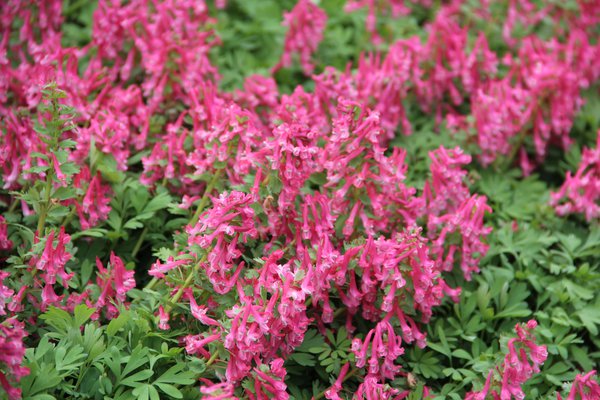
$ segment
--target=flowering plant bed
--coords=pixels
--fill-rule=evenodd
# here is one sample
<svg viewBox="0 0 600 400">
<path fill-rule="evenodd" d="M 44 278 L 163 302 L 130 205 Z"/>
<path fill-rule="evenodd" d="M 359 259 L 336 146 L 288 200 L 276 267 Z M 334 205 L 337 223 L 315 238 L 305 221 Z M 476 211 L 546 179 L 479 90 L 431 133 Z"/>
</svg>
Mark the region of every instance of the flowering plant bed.
<svg viewBox="0 0 600 400">
<path fill-rule="evenodd" d="M 0 398 L 17 399 L 425 399 L 600 399 L 600 388 L 595 369 L 600 361 L 600 74 L 600 2 L 585 0 L 552 1 L 390 0 L 154 0 L 44 1 L 6 0 L 0 9 Z"/>
</svg>

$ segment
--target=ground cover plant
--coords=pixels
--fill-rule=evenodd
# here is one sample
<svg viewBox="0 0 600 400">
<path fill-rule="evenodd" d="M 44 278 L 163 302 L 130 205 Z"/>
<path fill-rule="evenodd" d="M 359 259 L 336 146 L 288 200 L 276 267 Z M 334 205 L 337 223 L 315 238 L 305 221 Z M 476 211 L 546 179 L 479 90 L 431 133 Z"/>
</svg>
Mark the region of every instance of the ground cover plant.
<svg viewBox="0 0 600 400">
<path fill-rule="evenodd" d="M 596 369 L 600 359 L 600 52 L 600 2 L 592 0 L 539 1 L 409 0 L 201 0 L 59 1 L 5 0 L 0 9 L 0 398 L 15 399 L 478 399 L 600 399 Z"/>
</svg>

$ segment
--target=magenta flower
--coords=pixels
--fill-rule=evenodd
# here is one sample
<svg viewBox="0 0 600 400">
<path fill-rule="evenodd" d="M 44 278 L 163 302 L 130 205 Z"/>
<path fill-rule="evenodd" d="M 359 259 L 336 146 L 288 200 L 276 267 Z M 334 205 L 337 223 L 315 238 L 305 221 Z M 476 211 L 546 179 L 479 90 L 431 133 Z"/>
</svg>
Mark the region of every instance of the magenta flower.
<svg viewBox="0 0 600 400">
<path fill-rule="evenodd" d="M 164 278 L 166 273 L 171 270 L 180 266 L 187 265 L 191 264 L 192 259 L 186 258 L 175 260 L 171 255 L 167 260 L 167 261 L 163 263 L 158 259 L 151 267 L 149 271 L 148 270 L 149 275 L 159 278 Z"/>
<path fill-rule="evenodd" d="M 466 279 L 470 281 L 472 272 L 479 272 L 479 261 L 487 253 L 489 246 L 484 242 L 492 228 L 484 225 L 484 214 L 492 211 L 485 196 L 471 195 L 465 180 L 467 172 L 460 167 L 471 162 L 471 157 L 463 153 L 459 147 L 449 150 L 442 147 L 430 154 L 431 162 L 431 180 L 426 182 L 423 193 L 426 204 L 424 215 L 427 219 L 428 236 L 432 240 L 431 251 L 433 257 L 441 266 L 443 270 L 449 271 L 454 268 L 455 258 L 460 258 L 460 265 Z M 447 236 L 455 232 L 460 232 L 461 244 L 448 244 Z"/>
<path fill-rule="evenodd" d="M 230 383 L 226 382 L 220 383 L 214 383 L 206 379 L 202 378 L 201 379 L 204 384 L 200 386 L 200 391 L 203 395 L 202 398 L 208 400 L 239 400 L 234 394 L 234 386 Z"/>
<path fill-rule="evenodd" d="M 13 246 L 13 242 L 9 239 L 8 238 L 8 226 L 6 220 L 3 216 L 0 216 L 0 251 L 3 250 L 10 250 Z"/>
<path fill-rule="evenodd" d="M 592 400 L 600 398 L 600 385 L 597 380 L 596 371 L 592 370 L 584 375 L 578 374 L 574 380 L 566 400 L 574 400 L 578 399 L 585 400 Z M 557 394 L 557 400 L 562 400 L 561 394 Z"/>
<path fill-rule="evenodd" d="M 487 394 L 491 394 L 495 399 L 506 400 L 511 400 L 512 398 L 521 399 L 526 398 L 521 386 L 536 373 L 540 371 L 539 367 L 546 359 L 548 355 L 546 346 L 537 345 L 533 331 L 537 325 L 536 320 L 531 320 L 524 324 L 515 326 L 516 337 L 509 339 L 508 344 L 508 353 L 505 357 L 502 365 L 496 368 L 498 377 L 494 376 L 494 370 L 490 371 L 483 389 L 478 392 L 471 392 L 465 397 L 469 400 L 483 400 Z"/>
<path fill-rule="evenodd" d="M 14 290 L 11 290 L 9 287 L 5 286 L 3 281 L 10 276 L 10 273 L 0 270 L 0 316 L 7 315 L 5 310 L 6 304 L 10 303 L 14 293 Z"/>
<path fill-rule="evenodd" d="M 352 344 L 352 349 L 356 357 L 356 366 L 359 368 L 365 367 L 368 362 L 368 375 L 380 376 L 384 379 L 394 379 L 401 367 L 394 365 L 395 360 L 405 352 L 402 346 L 402 340 L 400 336 L 396 334 L 394 329 L 388 321 L 385 319 L 380 322 L 366 335 L 365 340 L 355 339 Z M 380 360 L 383 361 L 380 365 Z"/>
<path fill-rule="evenodd" d="M 513 148 L 514 138 L 525 128 L 526 120 L 526 111 L 531 95 L 528 90 L 518 87 L 512 87 L 509 80 L 504 79 L 497 81 L 492 81 L 487 85 L 481 87 L 472 95 L 472 110 L 478 143 L 483 153 L 479 157 L 483 165 L 488 165 L 495 161 L 499 155 L 507 156 Z"/>
<path fill-rule="evenodd" d="M 111 197 L 111 187 L 102 183 L 101 174 L 97 172 L 94 178 L 90 176 L 89 168 L 85 167 L 73 178 L 73 186 L 77 188 L 83 189 L 85 193 L 82 201 L 73 200 L 72 202 L 77 211 L 82 229 L 89 229 L 95 226 L 100 222 L 106 220 L 111 209 L 110 205 Z"/>
<path fill-rule="evenodd" d="M 54 230 L 44 239 L 45 243 L 43 251 L 41 255 L 36 254 L 32 256 L 29 265 L 42 272 L 41 276 L 44 282 L 51 285 L 57 282 L 57 277 L 61 277 L 63 286 L 67 287 L 69 280 L 75 275 L 72 273 L 67 273 L 65 269 L 65 265 L 72 258 L 71 252 L 67 251 L 66 246 L 71 240 L 70 235 L 66 234 L 64 227 L 61 227 L 57 236 Z M 40 241 L 36 235 L 35 241 Z"/>
<path fill-rule="evenodd" d="M 327 14 L 310 0 L 298 0 L 292 11 L 284 13 L 284 20 L 283 25 L 289 28 L 285 38 L 284 51 L 280 61 L 273 69 L 274 72 L 283 67 L 289 67 L 292 63 L 291 59 L 293 54 L 299 54 L 302 68 L 306 75 L 310 75 L 314 71 L 314 66 L 311 60 L 311 56 L 317 49 L 323 37 L 323 32 L 327 22 Z"/>
<path fill-rule="evenodd" d="M 598 131 L 597 138 L 597 145 L 595 149 L 584 148 L 581 162 L 578 169 L 573 176 L 569 170 L 566 176 L 565 181 L 558 192 L 552 193 L 550 203 L 559 215 L 565 215 L 573 213 L 582 213 L 589 222 L 600 217 L 600 131 Z"/>
<path fill-rule="evenodd" d="M 166 311 L 162 305 L 160 305 L 159 308 L 158 313 L 159 321 L 158 328 L 162 330 L 169 330 L 170 326 L 168 322 L 170 318 L 170 317 L 167 311 Z"/>
<path fill-rule="evenodd" d="M 10 318 L 0 322 L 0 368 L 0 387 L 7 393 L 9 400 L 16 400 L 21 398 L 21 389 L 16 387 L 21 378 L 29 374 L 29 369 L 22 366 L 24 356 L 26 349 L 22 339 L 28 334 L 24 329 L 24 324 L 14 318 Z"/>
<path fill-rule="evenodd" d="M 120 258 L 111 252 L 109 267 L 104 268 L 99 258 L 96 259 L 96 264 L 98 271 L 96 280 L 97 284 L 100 289 L 100 294 L 94 306 L 98 309 L 105 307 L 108 318 L 112 318 L 118 314 L 117 304 L 126 304 L 126 293 L 131 289 L 135 288 L 134 271 L 128 271 Z"/>
<path fill-rule="evenodd" d="M 207 263 L 203 264 L 209 279 L 218 293 L 223 294 L 228 292 L 235 284 L 237 278 L 244 264 L 236 262 L 242 254 L 238 247 L 249 239 L 257 237 L 254 218 L 254 211 L 250 206 L 253 202 L 252 196 L 234 191 L 230 193 L 224 192 L 217 198 L 213 198 L 213 207 L 202 214 L 195 226 L 188 226 L 186 230 L 189 236 L 188 241 L 190 246 L 196 245 L 208 251 Z"/>
</svg>

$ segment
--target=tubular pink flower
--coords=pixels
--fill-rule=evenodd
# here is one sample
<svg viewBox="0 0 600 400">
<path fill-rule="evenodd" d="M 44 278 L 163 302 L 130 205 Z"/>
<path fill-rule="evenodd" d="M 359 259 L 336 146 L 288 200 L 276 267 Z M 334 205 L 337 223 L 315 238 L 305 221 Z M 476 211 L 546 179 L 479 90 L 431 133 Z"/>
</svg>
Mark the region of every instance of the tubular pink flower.
<svg viewBox="0 0 600 400">
<path fill-rule="evenodd" d="M 283 67 L 289 67 L 292 63 L 291 56 L 296 53 L 299 54 L 302 68 L 305 74 L 309 75 L 313 72 L 314 66 L 311 60 L 311 56 L 316 50 L 323 37 L 323 33 L 327 20 L 327 14 L 310 0 L 298 0 L 292 11 L 284 13 L 284 20 L 283 25 L 289 28 L 286 34 L 284 46 L 284 52 L 279 63 L 273 69 L 273 73 Z"/>
<path fill-rule="evenodd" d="M 57 236 L 53 230 L 45 239 L 45 244 L 44 249 L 41 255 L 34 255 L 30 261 L 30 266 L 35 267 L 37 270 L 42 271 L 41 277 L 47 284 L 55 284 L 59 276 L 62 280 L 62 286 L 67 287 L 69 280 L 75 275 L 72 273 L 68 274 L 65 269 L 66 263 L 71 259 L 72 255 L 66 250 L 66 246 L 71 240 L 70 235 L 65 233 L 65 228 L 61 227 Z M 53 246 L 56 239 L 56 247 Z"/>
<path fill-rule="evenodd" d="M 126 293 L 135 287 L 134 271 L 128 271 L 125 266 L 122 260 L 111 251 L 110 260 L 110 268 L 104 268 L 100 260 L 97 257 L 96 264 L 98 271 L 96 281 L 101 291 L 95 305 L 99 309 L 105 307 L 108 318 L 118 315 L 118 310 L 113 303 L 123 304 L 126 305 Z"/>
<path fill-rule="evenodd" d="M 581 213 L 585 215 L 586 220 L 591 221 L 600 217 L 600 131 L 598 131 L 597 138 L 597 145 L 595 149 L 584 149 L 580 165 L 574 176 L 568 171 L 565 181 L 558 192 L 552 193 L 550 203 L 559 215 L 565 215 L 573 213 Z"/>
<path fill-rule="evenodd" d="M 0 367 L 2 367 L 0 371 L 0 387 L 7 393 L 10 400 L 21 399 L 21 389 L 17 386 L 22 377 L 29 375 L 29 369 L 22 366 L 26 348 L 23 342 L 23 338 L 28 335 L 24 328 L 24 324 L 13 317 L 5 320 L 0 323 Z"/>
</svg>

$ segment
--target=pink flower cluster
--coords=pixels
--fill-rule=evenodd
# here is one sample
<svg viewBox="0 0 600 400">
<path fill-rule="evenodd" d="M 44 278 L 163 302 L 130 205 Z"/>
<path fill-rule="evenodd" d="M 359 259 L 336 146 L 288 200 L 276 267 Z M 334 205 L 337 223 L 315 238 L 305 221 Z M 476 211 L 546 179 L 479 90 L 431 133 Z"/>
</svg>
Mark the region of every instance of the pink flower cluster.
<svg viewBox="0 0 600 400">
<path fill-rule="evenodd" d="M 353 12 L 362 8 L 367 8 L 366 29 L 374 43 L 379 44 L 383 41 L 377 31 L 377 14 L 386 14 L 390 13 L 393 18 L 409 14 L 411 12 L 410 8 L 406 5 L 407 1 L 405 0 L 347 0 L 344 8 L 346 12 Z M 432 4 L 432 0 L 412 0 L 408 3 L 421 4 L 428 7 Z"/>
<path fill-rule="evenodd" d="M 104 308 L 106 309 L 106 317 L 110 319 L 116 317 L 119 311 L 115 305 L 124 304 L 126 299 L 126 293 L 135 287 L 134 271 L 128 271 L 121 259 L 111 252 L 110 259 L 110 268 L 105 268 L 99 259 L 96 260 L 96 265 L 98 270 L 97 275 L 97 285 L 100 290 L 100 294 L 95 302 L 88 305 L 94 308 L 98 311 Z"/>
<path fill-rule="evenodd" d="M 0 323 L 0 386 L 6 393 L 9 399 L 17 399 L 21 398 L 21 389 L 12 386 L 24 376 L 29 375 L 29 370 L 21 365 L 25 354 L 25 347 L 23 343 L 23 338 L 28 335 L 24 328 L 24 324 L 13 317 L 6 319 Z"/>
<path fill-rule="evenodd" d="M 252 202 L 252 195 L 234 191 L 230 193 L 223 193 L 217 198 L 213 199 L 213 208 L 201 215 L 199 221 L 193 226 L 187 227 L 188 241 L 190 247 L 197 245 L 203 249 L 210 249 L 206 265 L 203 264 L 208 278 L 211 282 L 215 291 L 220 294 L 225 294 L 234 287 L 245 262 L 238 263 L 241 253 L 237 242 L 244 243 L 249 239 L 257 236 L 257 231 L 254 225 L 254 210 L 249 206 Z"/>
<path fill-rule="evenodd" d="M 164 0 L 98 1 L 91 42 L 82 48 L 62 47 L 62 2 L 55 0 L 39 2 L 7 0 L 0 18 L 0 171 L 5 190 L 16 190 L 54 174 L 50 189 L 72 187 L 77 197 L 68 200 L 50 199 L 72 210 L 74 228 L 87 231 L 110 219 L 112 190 L 100 165 L 113 165 L 122 174 L 139 155 L 140 181 L 154 191 L 159 186 L 182 198 L 181 213 L 191 210 L 191 221 L 176 235 L 171 253 L 151 266 L 148 272 L 179 307 L 163 304 L 156 310 L 160 330 L 179 325 L 190 312 L 193 330 L 182 341 L 188 354 L 210 359 L 226 353 L 224 373 L 203 382 L 200 391 L 208 399 L 234 398 L 235 389 L 251 399 L 287 399 L 284 360 L 301 344 L 311 324 L 324 333 L 338 317 L 346 327 L 358 368 L 367 369 L 355 396 L 370 399 L 401 398 L 407 394 L 389 384 L 404 373 L 395 361 L 413 344 L 424 348 L 427 336 L 422 328 L 446 297 L 456 301 L 461 289 L 448 286 L 443 273 L 459 268 L 468 281 L 479 269 L 479 262 L 488 250 L 485 214 L 492 212 L 485 197 L 471 192 L 466 167 L 473 158 L 458 148 L 440 148 L 430 153 L 430 173 L 422 190 L 407 183 L 407 152 L 389 144 L 397 131 L 412 134 L 409 107 L 413 103 L 439 123 L 445 119 L 452 128 L 467 130 L 480 150 L 479 161 L 486 166 L 500 157 L 520 156 L 524 173 L 535 167 L 525 149 L 530 138 L 536 162 L 542 161 L 551 145 L 568 148 L 573 118 L 583 103 L 581 92 L 600 78 L 597 63 L 600 47 L 591 37 L 596 6 L 580 0 L 588 15 L 575 16 L 546 7 L 539 10 L 530 2 L 509 1 L 505 37 L 511 40 L 516 24 L 536 23 L 551 14 L 569 26 L 562 41 L 528 36 L 504 56 L 492 52 L 484 33 L 471 42 L 460 12 L 461 0 L 440 6 L 423 42 L 418 36 L 391 43 L 386 53 L 362 54 L 356 66 L 339 72 L 330 67 L 314 77 L 314 92 L 299 87 L 289 94 L 281 94 L 273 77 L 251 76 L 234 94 L 219 91 L 219 71 L 210 63 L 209 51 L 219 43 L 207 4 L 197 0 Z M 0 325 L 0 384 L 14 399 L 20 394 L 13 386 L 27 372 L 22 365 L 24 325 L 14 317 L 29 304 L 43 312 L 53 305 L 70 311 L 81 302 L 97 309 L 94 318 L 114 318 L 127 302 L 127 293 L 136 286 L 134 273 L 116 253 L 96 262 L 95 285 L 85 281 L 79 294 L 71 290 L 75 254 L 67 218 L 60 228 L 41 225 L 30 248 L 23 249 L 25 268 L 13 275 L 0 270 L 0 316 L 9 315 Z M 523 397 L 521 386 L 546 359 L 546 348 L 534 343 L 535 320 L 517 328 L 503 364 L 489 373 L 484 389 L 469 399 Z M 296 54 L 306 76 L 316 72 L 313 57 L 324 34 L 328 15 L 310 0 L 300 0 L 283 18 L 287 29 L 282 58 L 272 71 L 291 65 Z M 577 174 L 569 175 L 552 202 L 559 213 L 582 212 L 590 220 L 599 216 L 600 151 L 587 149 Z M 58 154 L 39 134 L 41 89 L 52 80 L 66 93 L 65 102 L 76 109 L 76 130 L 64 134 L 75 146 Z M 402 0 L 347 1 L 347 11 L 368 7 L 367 30 L 377 42 L 376 13 L 407 14 L 408 8 Z M 591 396 L 599 390 L 589 374 L 577 378 L 570 393 Z M 13 248 L 6 219 L 0 216 L 0 252 Z M 346 364 L 326 397 L 337 400 L 351 364 Z M 365 335 L 354 326 L 359 316 L 372 325 Z M 34 213 L 25 201 L 13 204 L 27 217 Z M 78 173 L 69 173 L 65 159 L 82 166 Z M 16 289 L 25 273 L 32 283 Z M 461 114 L 470 102 L 472 119 Z"/>
<path fill-rule="evenodd" d="M 540 372 L 539 368 L 544 362 L 548 355 L 546 346 L 536 344 L 536 339 L 533 332 L 537 325 L 536 321 L 530 320 L 526 324 L 514 326 L 517 337 L 508 340 L 508 353 L 505 357 L 503 364 L 490 371 L 483 387 L 480 391 L 468 393 L 465 400 L 484 400 L 490 396 L 495 400 L 525 399 L 522 387 L 533 375 Z M 596 378 L 596 371 L 592 370 L 584 375 L 578 374 L 573 381 L 566 400 L 591 400 L 600 398 L 600 387 Z M 561 394 L 557 393 L 556 400 L 563 400 Z"/>
<path fill-rule="evenodd" d="M 565 180 L 558 192 L 552 193 L 550 203 L 559 215 L 565 215 L 573 213 L 582 213 L 588 221 L 600 218 L 600 130 L 597 135 L 597 145 L 595 149 L 591 149 L 585 148 L 583 152 L 581 162 L 578 169 L 574 175 L 568 171 Z"/>
<path fill-rule="evenodd" d="M 481 258 L 487 253 L 488 247 L 482 240 L 491 232 L 491 228 L 483 225 L 484 213 L 493 211 L 487 204 L 485 196 L 470 195 L 466 180 L 466 172 L 459 167 L 471 163 L 471 157 L 458 148 L 448 150 L 442 147 L 430 154 L 432 161 L 431 168 L 431 180 L 425 183 L 423 196 L 426 201 L 426 209 L 425 216 L 428 220 L 427 224 L 429 237 L 433 240 L 432 252 L 441 263 L 446 271 L 452 270 L 456 258 L 460 258 L 460 264 L 466 279 L 470 281 L 472 272 L 479 272 L 478 265 Z M 460 231 L 461 244 L 449 244 L 448 236 Z"/>
<path fill-rule="evenodd" d="M 579 374 L 575 377 L 570 390 L 565 400 L 574 400 L 578 399 L 585 400 L 592 400 L 600 398 L 600 384 L 598 384 L 595 369 L 583 375 Z M 557 400 L 563 400 L 561 395 L 557 393 Z"/>
<path fill-rule="evenodd" d="M 493 398 L 498 400 L 523 399 L 525 395 L 522 389 L 522 385 L 536 373 L 540 371 L 539 366 L 544 363 L 548 355 L 546 346 L 536 345 L 536 339 L 533 332 L 537 325 L 537 321 L 531 320 L 522 326 L 518 324 L 515 327 L 515 331 L 518 337 L 509 339 L 508 344 L 508 353 L 505 357 L 503 364 L 489 373 L 485 384 L 482 390 L 478 392 L 472 392 L 467 395 L 466 400 L 484 400 L 489 393 Z M 498 385 L 500 387 L 499 391 L 495 389 Z"/>
<path fill-rule="evenodd" d="M 563 33 L 566 39 L 560 42 L 555 39 L 545 42 L 533 35 L 520 40 L 515 58 L 509 52 L 503 57 L 490 50 L 485 36 L 481 33 L 471 47 L 467 42 L 467 28 L 459 25 L 461 1 L 454 1 L 442 7 L 429 27 L 429 37 L 423 45 L 418 38 L 403 39 L 391 45 L 387 55 L 378 54 L 360 60 L 354 78 L 350 72 L 340 75 L 331 70 L 326 70 L 324 76 L 316 77 L 316 83 L 325 86 L 321 89 L 334 101 L 341 91 L 347 97 L 369 102 L 371 107 L 381 112 L 384 127 L 392 132 L 400 125 L 403 132 L 409 134 L 411 129 L 405 115 L 405 103 L 414 96 L 425 111 L 435 111 L 438 123 L 444 117 L 451 128 L 473 130 L 475 140 L 481 149 L 480 160 L 486 166 L 501 156 L 512 158 L 518 153 L 523 171 L 528 173 L 545 158 L 548 148 L 552 144 L 567 148 L 571 142 L 569 135 L 573 119 L 583 103 L 581 92 L 600 77 L 600 70 L 594 62 L 600 52 L 600 47 L 591 40 L 588 17 L 583 14 L 572 15 L 556 10 L 551 5 L 537 11 L 531 2 L 508 2 L 506 34 L 507 39 L 516 20 L 534 25 L 549 15 L 557 20 L 557 26 L 566 23 L 571 29 Z M 347 3 L 347 8 L 352 9 L 369 6 L 369 21 L 374 21 L 375 9 L 380 6 L 392 8 L 396 14 L 402 9 L 401 2 L 360 1 Z M 468 121 L 455 109 L 470 98 L 473 119 Z M 535 163 L 525 151 L 523 145 L 525 136 L 533 137 Z M 479 12 L 486 18 L 491 18 L 485 2 Z M 501 64 L 510 70 L 507 74 L 499 75 L 498 68 Z M 581 7 L 590 7 L 586 2 L 580 2 Z"/>
<path fill-rule="evenodd" d="M 429 320 L 433 309 L 448 295 L 457 301 L 460 289 L 449 288 L 441 273 L 454 267 L 453 256 L 445 256 L 444 238 L 447 232 L 437 228 L 445 224 L 463 238 L 462 246 L 447 250 L 460 259 L 467 276 L 476 269 L 478 259 L 488 250 L 483 242 L 491 230 L 483 225 L 483 214 L 489 210 L 484 197 L 470 195 L 461 166 L 471 161 L 460 149 L 439 149 L 433 156 L 432 177 L 423 196 L 417 196 L 417 190 L 405 184 L 404 152 L 397 148 L 386 156 L 386 148 L 380 144 L 384 133 L 378 113 L 341 98 L 330 128 L 320 118 L 309 120 L 306 109 L 285 107 L 278 110 L 280 123 L 273 127 L 278 136 L 265 136 L 266 144 L 261 146 L 244 137 L 255 134 L 255 130 L 239 130 L 237 143 L 248 143 L 231 149 L 239 160 L 254 160 L 249 166 L 254 175 L 249 194 L 233 191 L 212 198 L 212 206 L 199 215 L 198 221 L 186 227 L 185 243 L 178 239 L 175 245 L 178 256 L 154 264 L 150 273 L 178 293 L 186 293 L 192 315 L 208 329 L 184 338 L 188 353 L 208 358 L 214 355 L 215 343 L 222 343 L 228 351 L 226 382 L 235 385 L 253 376 L 258 368 L 285 357 L 301 344 L 313 314 L 317 324 L 322 327 L 333 322 L 338 301 L 346 308 L 346 330 L 354 332 L 353 319 L 357 313 L 377 326 L 364 339 L 354 338 L 358 367 L 369 361 L 369 379 L 362 391 L 384 394 L 385 381 L 393 379 L 401 372 L 394 360 L 404 352 L 404 343 L 425 346 L 425 336 L 417 322 Z M 230 294 L 234 286 L 236 290 L 236 304 L 221 315 L 210 313 L 210 307 L 198 306 L 194 293 L 197 289 L 209 295 L 207 304 L 216 304 L 217 295 Z M 263 259 L 248 266 L 241 259 L 246 242 L 258 239 L 267 243 Z M 294 104 L 301 99 L 318 108 L 317 96 L 298 90 L 280 101 Z M 323 176 L 322 190 L 309 193 L 301 190 L 315 174 Z M 195 268 L 201 271 L 200 279 L 182 285 L 175 270 L 195 274 Z M 234 181 L 245 181 L 238 173 L 239 166 L 225 163 L 223 171 Z M 427 230 L 431 241 L 422 235 L 417 219 L 430 215 Z M 280 180 L 276 201 L 268 190 L 271 178 Z M 163 328 L 168 328 L 169 310 L 162 308 L 160 314 Z M 195 148 L 194 155 L 211 154 L 215 147 Z M 367 195 L 369 202 L 356 201 Z"/>
<path fill-rule="evenodd" d="M 311 75 L 314 69 L 314 65 L 311 59 L 312 55 L 317 49 L 320 42 L 321 42 L 327 21 L 327 14 L 321 9 L 311 0 L 299 0 L 290 12 L 284 13 L 284 20 L 283 25 L 288 28 L 285 39 L 284 46 L 284 51 L 280 61 L 273 69 L 273 73 L 282 67 L 289 67 L 292 63 L 292 54 L 298 54 L 300 58 L 300 62 L 303 70 L 306 75 Z"/>
</svg>

